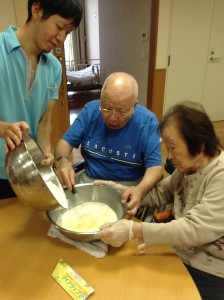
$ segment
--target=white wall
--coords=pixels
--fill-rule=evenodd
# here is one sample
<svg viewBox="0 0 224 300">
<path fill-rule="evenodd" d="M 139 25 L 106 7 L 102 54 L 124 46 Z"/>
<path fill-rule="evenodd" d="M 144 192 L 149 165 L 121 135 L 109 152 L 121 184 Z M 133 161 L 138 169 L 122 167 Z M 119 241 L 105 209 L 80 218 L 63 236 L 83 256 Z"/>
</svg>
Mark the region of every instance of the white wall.
<svg viewBox="0 0 224 300">
<path fill-rule="evenodd" d="M 86 26 L 87 46 L 87 55 L 88 59 L 99 59 L 100 57 L 99 42 L 99 26 L 98 5 L 98 0 L 85 0 L 85 8 Z"/>
<path fill-rule="evenodd" d="M 110 73 L 117 71 L 123 71 L 132 74 L 136 79 L 139 85 L 139 101 L 141 104 L 146 106 L 147 99 L 148 79 L 149 38 L 146 42 L 141 41 L 141 33 L 142 31 L 146 32 L 149 37 L 150 27 L 151 5 L 151 0 L 141 0 L 137 1 L 123 0 L 99 0 L 99 32 L 100 48 L 101 68 L 102 82 Z"/>
</svg>

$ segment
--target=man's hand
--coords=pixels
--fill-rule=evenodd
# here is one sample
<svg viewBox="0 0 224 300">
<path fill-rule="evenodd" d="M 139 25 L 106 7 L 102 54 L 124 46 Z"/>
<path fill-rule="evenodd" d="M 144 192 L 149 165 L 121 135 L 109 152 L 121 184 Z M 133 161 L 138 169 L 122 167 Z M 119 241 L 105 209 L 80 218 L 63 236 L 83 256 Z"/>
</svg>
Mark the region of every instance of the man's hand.
<svg viewBox="0 0 224 300">
<path fill-rule="evenodd" d="M 127 213 L 130 216 L 134 216 L 136 213 L 138 208 L 139 208 L 141 200 L 142 200 L 142 193 L 141 189 L 137 186 L 132 186 L 130 187 L 129 187 L 123 192 L 122 197 L 121 199 L 122 203 L 127 203 L 128 210 Z"/>
<path fill-rule="evenodd" d="M 66 186 L 68 190 L 72 190 L 72 189 L 75 184 L 75 171 L 73 170 L 71 162 L 67 159 L 66 158 L 62 158 L 58 161 L 57 166 L 54 170 L 59 179 L 60 183 L 61 181 L 62 186 Z"/>
<path fill-rule="evenodd" d="M 44 153 L 45 155 L 45 159 L 44 159 L 40 162 L 44 165 L 52 165 L 54 161 L 54 157 L 52 153 L 50 152 L 48 153 Z"/>
<path fill-rule="evenodd" d="M 142 195 L 142 194 L 141 190 L 137 187 L 133 186 L 130 187 L 122 185 L 112 181 L 98 180 L 93 181 L 94 185 L 103 185 L 108 186 L 114 189 L 120 193 L 122 194 L 121 201 L 123 203 L 127 203 L 127 205 L 128 209 L 127 214 L 131 216 L 134 216 L 137 211 L 138 207 L 139 208 Z"/>
<path fill-rule="evenodd" d="M 13 123 L 8 123 L 4 128 L 2 136 L 4 137 L 5 141 L 4 149 L 7 154 L 10 150 L 14 150 L 22 143 L 23 137 L 27 136 L 29 133 L 29 127 L 27 123 L 23 121 L 19 122 Z"/>
</svg>

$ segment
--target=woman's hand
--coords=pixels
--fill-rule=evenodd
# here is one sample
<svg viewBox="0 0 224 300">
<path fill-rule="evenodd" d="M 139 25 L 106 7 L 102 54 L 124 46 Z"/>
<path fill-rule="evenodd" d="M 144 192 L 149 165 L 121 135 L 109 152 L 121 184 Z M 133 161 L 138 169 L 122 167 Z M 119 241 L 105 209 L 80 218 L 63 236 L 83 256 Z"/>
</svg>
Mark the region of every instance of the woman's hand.
<svg viewBox="0 0 224 300">
<path fill-rule="evenodd" d="M 117 183 L 113 181 L 101 180 L 96 180 L 92 183 L 95 185 L 104 185 L 112 188 L 122 194 L 127 188 L 128 190 L 128 187 Z"/>
<path fill-rule="evenodd" d="M 103 225 L 100 227 L 100 231 L 94 236 L 94 238 L 102 240 L 104 243 L 109 244 L 115 247 L 119 247 L 127 241 L 133 239 L 133 230 L 132 232 L 133 221 L 131 220 L 121 219 L 123 220 L 118 221 L 114 223 L 107 223 Z"/>
</svg>

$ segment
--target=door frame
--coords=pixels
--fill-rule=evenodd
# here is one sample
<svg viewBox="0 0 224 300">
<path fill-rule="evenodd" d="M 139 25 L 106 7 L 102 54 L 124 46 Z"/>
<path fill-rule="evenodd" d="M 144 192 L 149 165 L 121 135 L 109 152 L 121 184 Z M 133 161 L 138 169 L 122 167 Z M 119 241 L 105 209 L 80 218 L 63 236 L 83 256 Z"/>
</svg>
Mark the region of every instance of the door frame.
<svg viewBox="0 0 224 300">
<path fill-rule="evenodd" d="M 147 101 L 147 108 L 152 109 L 153 95 L 153 90 L 155 74 L 156 62 L 157 41 L 158 29 L 159 9 L 159 0 L 152 0 L 151 5 L 151 13 L 150 34 L 150 38 L 149 57 L 148 76 L 148 80 Z"/>
</svg>

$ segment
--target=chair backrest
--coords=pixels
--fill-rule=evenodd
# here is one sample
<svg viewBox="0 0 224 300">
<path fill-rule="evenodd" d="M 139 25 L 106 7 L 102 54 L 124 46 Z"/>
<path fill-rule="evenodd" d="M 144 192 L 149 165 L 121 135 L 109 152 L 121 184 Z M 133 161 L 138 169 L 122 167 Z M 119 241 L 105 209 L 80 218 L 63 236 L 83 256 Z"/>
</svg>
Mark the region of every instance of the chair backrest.
<svg viewBox="0 0 224 300">
<path fill-rule="evenodd" d="M 84 161 L 84 159 L 81 160 L 73 164 L 72 167 L 74 169 L 75 173 L 77 173 L 83 170 L 84 170 L 85 166 Z"/>
<path fill-rule="evenodd" d="M 172 161 L 167 158 L 166 159 L 164 165 L 164 167 L 166 171 L 168 174 L 172 174 L 175 170 L 175 168 L 172 163 Z"/>
<path fill-rule="evenodd" d="M 166 210 L 153 214 L 153 218 L 154 222 L 159 223 L 165 223 L 170 221 L 174 219 L 172 212 L 172 210 L 170 209 L 168 210 Z"/>
</svg>

